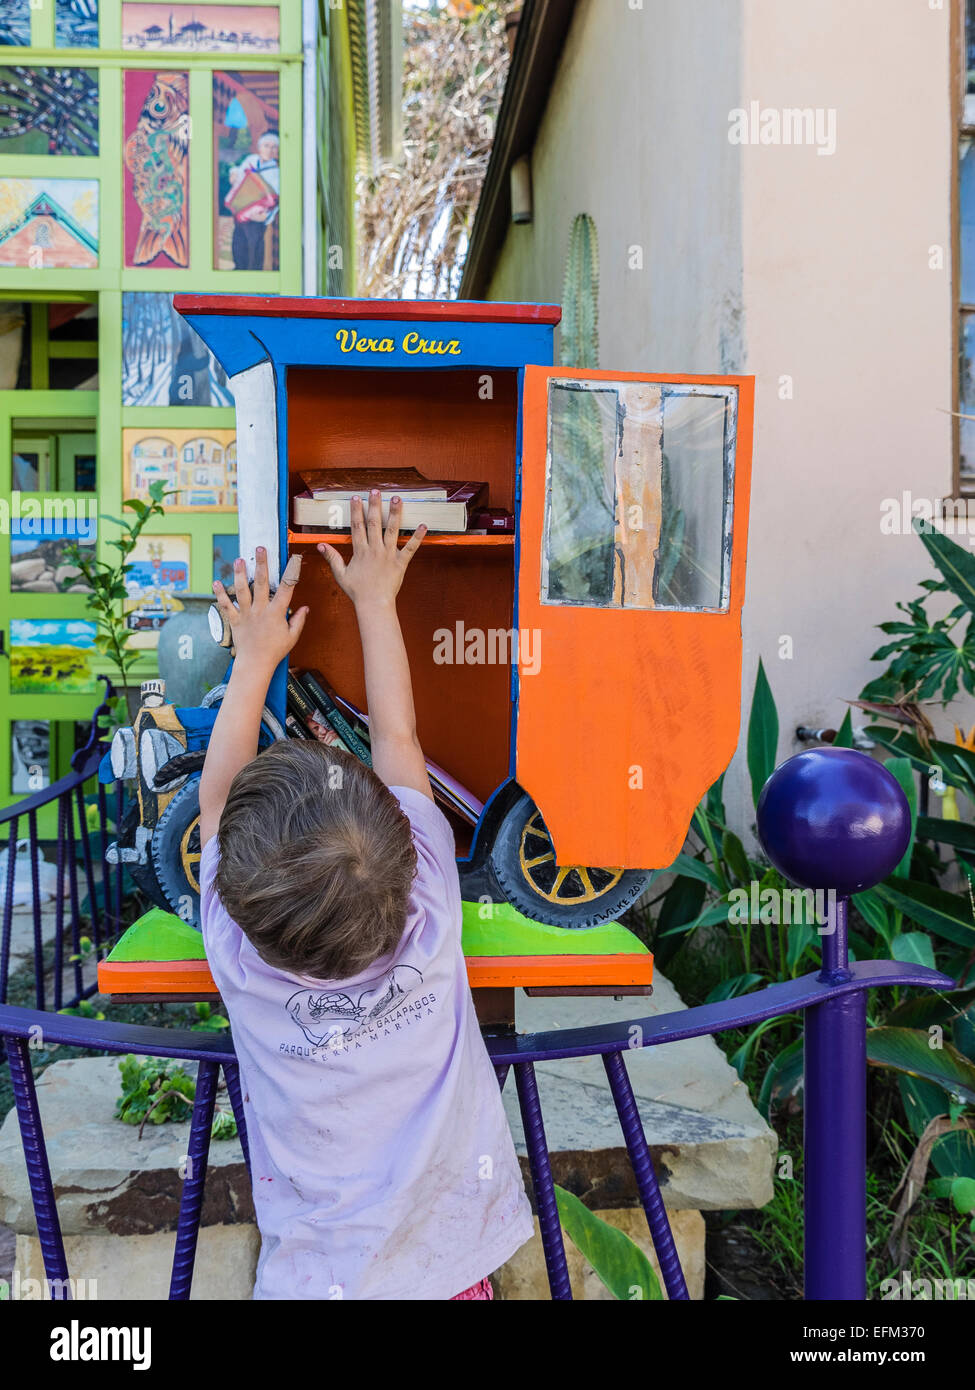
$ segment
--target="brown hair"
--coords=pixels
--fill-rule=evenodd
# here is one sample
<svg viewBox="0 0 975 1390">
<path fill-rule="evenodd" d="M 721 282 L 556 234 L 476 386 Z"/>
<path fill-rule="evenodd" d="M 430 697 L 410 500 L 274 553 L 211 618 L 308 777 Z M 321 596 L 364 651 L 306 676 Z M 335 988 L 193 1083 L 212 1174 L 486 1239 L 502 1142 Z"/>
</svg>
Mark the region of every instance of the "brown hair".
<svg viewBox="0 0 975 1390">
<path fill-rule="evenodd" d="M 218 828 L 220 858 L 215 881 L 222 904 L 267 964 L 319 980 L 344 979 L 355 975 L 395 947 L 403 933 L 417 860 L 409 822 L 393 795 L 374 772 L 348 753 L 310 741 L 279 740 L 238 772 L 231 785 Z"/>
</svg>

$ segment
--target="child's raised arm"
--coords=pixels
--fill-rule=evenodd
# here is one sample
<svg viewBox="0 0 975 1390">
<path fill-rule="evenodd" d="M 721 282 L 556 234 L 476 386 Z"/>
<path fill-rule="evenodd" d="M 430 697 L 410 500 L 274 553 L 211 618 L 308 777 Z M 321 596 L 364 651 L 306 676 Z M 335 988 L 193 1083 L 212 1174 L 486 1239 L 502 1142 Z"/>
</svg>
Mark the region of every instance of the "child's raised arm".
<svg viewBox="0 0 975 1390">
<path fill-rule="evenodd" d="M 209 742 L 200 785 L 200 849 L 215 835 L 231 784 L 238 771 L 256 756 L 262 715 L 271 678 L 278 663 L 295 647 L 309 610 L 302 607 L 288 620 L 288 608 L 300 571 L 300 556 L 290 558 L 275 595 L 270 598 L 266 551 L 261 546 L 256 551 L 254 591 L 251 597 L 243 559 L 234 561 L 234 590 L 237 602 L 236 608 L 219 580 L 212 585 L 222 614 L 230 624 L 236 653 L 228 688 L 222 700 Z"/>
<path fill-rule="evenodd" d="M 352 556 L 347 564 L 332 545 L 318 545 L 340 587 L 354 603 L 363 651 L 373 769 L 386 785 L 412 788 L 432 799 L 432 791 L 417 736 L 409 664 L 396 609 L 396 598 L 407 567 L 422 540 L 427 528 L 421 525 L 402 549 L 397 545 L 402 507 L 399 497 L 392 498 L 387 528 L 383 535 L 380 493 L 372 490 L 366 516 L 359 496 L 350 499 Z"/>
</svg>

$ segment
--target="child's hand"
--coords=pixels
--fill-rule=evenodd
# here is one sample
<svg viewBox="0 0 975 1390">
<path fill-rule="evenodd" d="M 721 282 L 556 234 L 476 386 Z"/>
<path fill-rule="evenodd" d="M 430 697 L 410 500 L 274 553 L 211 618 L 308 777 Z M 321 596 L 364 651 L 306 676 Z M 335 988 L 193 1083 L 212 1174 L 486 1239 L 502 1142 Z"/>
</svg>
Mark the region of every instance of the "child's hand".
<svg viewBox="0 0 975 1390">
<path fill-rule="evenodd" d="M 421 543 L 427 529 L 425 525 L 418 527 L 406 545 L 399 549 L 397 543 L 403 501 L 396 496 L 391 499 L 388 523 L 383 535 L 381 499 L 378 490 L 373 490 L 369 496 L 368 513 L 364 516 L 361 498 L 354 496 L 350 503 L 352 556 L 348 563 L 344 562 L 338 551 L 329 544 L 319 544 L 318 549 L 329 565 L 336 582 L 357 607 L 374 604 L 392 604 L 400 588 L 406 569 Z"/>
<path fill-rule="evenodd" d="M 256 552 L 254 590 L 251 597 L 243 559 L 239 558 L 234 562 L 234 590 L 237 603 L 236 608 L 222 583 L 214 581 L 213 588 L 222 616 L 230 624 L 236 653 L 235 664 L 266 671 L 268 678 L 281 660 L 291 651 L 299 639 L 309 610 L 304 606 L 288 619 L 287 612 L 300 572 L 300 556 L 291 556 L 273 598 L 269 597 L 269 584 L 266 549 L 258 547 Z"/>
</svg>

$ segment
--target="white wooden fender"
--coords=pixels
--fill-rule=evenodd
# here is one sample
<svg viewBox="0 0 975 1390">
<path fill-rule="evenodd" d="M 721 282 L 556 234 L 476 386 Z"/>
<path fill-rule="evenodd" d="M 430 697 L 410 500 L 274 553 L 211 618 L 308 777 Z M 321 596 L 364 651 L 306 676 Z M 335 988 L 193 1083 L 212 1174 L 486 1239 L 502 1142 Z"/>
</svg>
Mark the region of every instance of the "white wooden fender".
<svg viewBox="0 0 975 1390">
<path fill-rule="evenodd" d="M 237 435 L 237 475 L 240 553 L 245 560 L 249 579 L 253 580 L 256 546 L 263 545 L 267 551 L 270 585 L 275 587 L 280 579 L 281 561 L 279 541 L 279 483 L 275 381 L 272 363 L 264 361 L 229 378 L 229 385 L 235 398 Z"/>
</svg>

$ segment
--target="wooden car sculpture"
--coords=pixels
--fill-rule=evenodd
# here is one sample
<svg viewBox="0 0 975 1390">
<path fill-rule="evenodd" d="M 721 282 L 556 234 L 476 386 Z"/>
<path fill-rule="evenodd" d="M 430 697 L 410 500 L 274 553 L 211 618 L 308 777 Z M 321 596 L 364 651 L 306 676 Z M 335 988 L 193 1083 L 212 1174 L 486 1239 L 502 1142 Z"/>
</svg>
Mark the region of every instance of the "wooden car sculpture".
<svg viewBox="0 0 975 1390">
<path fill-rule="evenodd" d="M 295 526 L 293 502 L 310 470 L 413 467 L 428 478 L 485 481 L 488 507 L 513 516 L 512 529 L 428 534 L 405 579 L 399 606 L 413 677 L 419 738 L 426 753 L 468 790 L 478 809 L 475 826 L 453 816 L 464 900 L 491 931 L 491 912 L 558 931 L 559 941 L 614 921 L 680 852 L 695 805 L 732 759 L 739 733 L 741 644 L 753 401 L 752 378 L 597 371 L 552 366 L 557 305 L 177 295 L 174 303 L 227 372 L 236 402 L 240 551 L 252 572 L 256 545 L 266 546 L 274 583 L 290 551 L 305 556 L 296 602 L 312 609 L 291 667 L 317 669 L 352 708 L 364 706 L 363 672 L 353 613 L 314 548 L 320 540 L 348 547 L 349 533 Z M 148 831 L 169 843 L 169 861 L 189 844 L 197 776 L 191 776 Z M 281 666 L 268 695 L 269 738 L 285 725 L 287 669 Z M 170 906 L 192 889 L 191 877 L 156 857 Z M 181 813 L 171 835 L 164 832 L 170 806 Z M 600 954 L 565 947 L 592 965 Z M 584 986 L 586 964 L 572 978 Z"/>
</svg>

